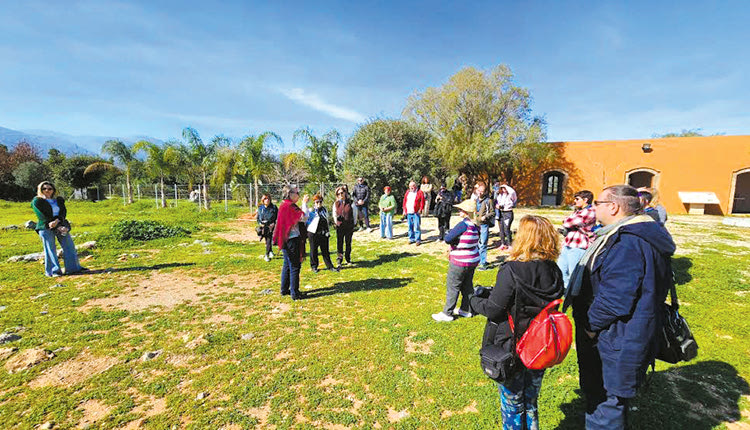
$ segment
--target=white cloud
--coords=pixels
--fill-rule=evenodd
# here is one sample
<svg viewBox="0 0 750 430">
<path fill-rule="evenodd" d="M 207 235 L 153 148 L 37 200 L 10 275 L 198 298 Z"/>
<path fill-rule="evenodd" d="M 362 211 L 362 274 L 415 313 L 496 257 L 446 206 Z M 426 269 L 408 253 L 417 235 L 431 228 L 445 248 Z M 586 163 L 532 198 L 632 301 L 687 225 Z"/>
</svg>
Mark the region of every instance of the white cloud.
<svg viewBox="0 0 750 430">
<path fill-rule="evenodd" d="M 282 89 L 281 92 L 289 99 L 309 107 L 333 117 L 357 123 L 365 121 L 365 116 L 351 109 L 331 104 L 321 99 L 318 95 L 311 93 L 299 88 L 292 88 L 290 89 Z"/>
</svg>

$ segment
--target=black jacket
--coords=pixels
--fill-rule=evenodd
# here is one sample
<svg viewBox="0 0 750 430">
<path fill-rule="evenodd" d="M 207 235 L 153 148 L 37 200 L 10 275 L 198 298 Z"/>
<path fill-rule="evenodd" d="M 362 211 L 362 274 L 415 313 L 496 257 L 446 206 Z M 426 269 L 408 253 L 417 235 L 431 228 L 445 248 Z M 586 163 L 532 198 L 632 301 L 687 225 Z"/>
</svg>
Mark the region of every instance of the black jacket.
<svg viewBox="0 0 750 430">
<path fill-rule="evenodd" d="M 548 304 L 555 299 L 562 297 L 564 290 L 561 272 L 555 261 L 541 260 L 535 260 L 526 262 L 512 261 L 504 263 L 500 268 L 497 275 L 496 283 L 488 298 L 472 296 L 471 301 L 472 312 L 484 315 L 488 319 L 485 329 L 482 345 L 495 344 L 503 344 L 511 340 L 511 330 L 508 321 L 508 314 L 514 317 L 516 340 L 520 339 L 533 318 Z M 521 306 L 517 308 L 516 297 L 518 302 Z"/>
<path fill-rule="evenodd" d="M 435 215 L 438 217 L 443 217 L 450 216 L 452 211 L 453 201 L 453 193 L 446 189 L 447 190 L 440 191 L 438 195 L 441 199 L 441 201 L 436 203 L 435 210 Z"/>
<path fill-rule="evenodd" d="M 353 187 L 352 195 L 355 205 L 359 200 L 363 200 L 364 205 L 368 205 L 370 198 L 370 190 L 369 186 L 365 183 L 361 184 L 357 184 Z"/>
</svg>

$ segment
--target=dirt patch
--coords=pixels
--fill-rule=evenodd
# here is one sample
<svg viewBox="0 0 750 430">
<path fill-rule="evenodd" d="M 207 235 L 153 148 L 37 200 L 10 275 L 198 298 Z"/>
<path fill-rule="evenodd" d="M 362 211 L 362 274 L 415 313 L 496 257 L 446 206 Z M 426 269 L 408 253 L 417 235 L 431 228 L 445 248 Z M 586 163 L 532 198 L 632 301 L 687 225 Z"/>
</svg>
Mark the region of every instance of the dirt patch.
<svg viewBox="0 0 750 430">
<path fill-rule="evenodd" d="M 166 363 L 176 367 L 190 367 L 193 360 L 196 356 L 184 354 L 170 354 L 165 360 Z"/>
<path fill-rule="evenodd" d="M 223 314 L 216 314 L 211 317 L 204 320 L 203 322 L 207 324 L 218 324 L 231 323 L 235 321 L 233 317 L 229 315 Z"/>
<path fill-rule="evenodd" d="M 258 428 L 267 428 L 268 418 L 271 413 L 271 409 L 269 405 L 264 406 L 259 408 L 252 408 L 245 411 L 250 416 L 258 420 Z"/>
<path fill-rule="evenodd" d="M 405 352 L 410 353 L 431 354 L 431 347 L 434 343 L 434 340 L 430 339 L 421 342 L 412 340 L 417 333 L 411 333 L 405 340 Z"/>
<path fill-rule="evenodd" d="M 0 360 L 4 360 L 10 357 L 13 353 L 17 351 L 17 348 L 13 347 L 9 347 L 7 348 L 0 348 Z"/>
<path fill-rule="evenodd" d="M 260 241 L 255 231 L 255 225 L 254 218 L 250 219 L 246 218 L 239 218 L 241 219 L 228 223 L 222 225 L 230 231 L 224 232 L 216 233 L 216 237 L 232 242 L 255 242 Z"/>
<path fill-rule="evenodd" d="M 445 410 L 441 412 L 441 418 L 445 419 L 451 416 L 456 415 L 461 415 L 471 413 L 478 413 L 477 405 L 477 401 L 472 401 L 472 403 L 461 410 L 457 411 Z"/>
<path fill-rule="evenodd" d="M 407 410 L 397 411 L 392 408 L 389 407 L 387 413 L 387 417 L 390 423 L 394 423 L 399 421 L 409 416 L 409 414 Z"/>
<path fill-rule="evenodd" d="M 9 359 L 5 364 L 5 368 L 8 373 L 16 373 L 30 368 L 42 362 L 54 357 L 53 353 L 40 349 L 32 349 L 25 349 Z"/>
<path fill-rule="evenodd" d="M 329 375 L 318 384 L 319 387 L 324 387 L 343 384 L 343 381 L 335 379 Z"/>
<path fill-rule="evenodd" d="M 95 375 L 103 372 L 117 364 L 119 360 L 113 357 L 103 356 L 93 356 L 88 351 L 84 351 L 75 358 L 56 365 L 43 373 L 29 384 L 31 388 L 36 388 L 48 386 L 71 387 L 78 384 Z"/>
<path fill-rule="evenodd" d="M 169 308 L 185 303 L 199 302 L 203 297 L 209 297 L 222 293 L 236 292 L 237 289 L 246 292 L 259 289 L 263 279 L 256 276 L 252 278 L 243 277 L 233 274 L 219 277 L 204 283 L 197 283 L 206 278 L 195 278 L 182 271 L 164 273 L 153 271 L 150 277 L 140 280 L 135 288 L 130 288 L 116 296 L 91 300 L 82 307 L 84 311 L 95 307 L 120 309 L 131 311 L 139 311 L 154 306 Z"/>
<path fill-rule="evenodd" d="M 83 412 L 83 416 L 79 422 L 76 428 L 86 428 L 92 426 L 97 422 L 105 418 L 113 409 L 113 407 L 106 405 L 98 400 L 88 400 L 80 405 L 79 408 Z"/>
</svg>

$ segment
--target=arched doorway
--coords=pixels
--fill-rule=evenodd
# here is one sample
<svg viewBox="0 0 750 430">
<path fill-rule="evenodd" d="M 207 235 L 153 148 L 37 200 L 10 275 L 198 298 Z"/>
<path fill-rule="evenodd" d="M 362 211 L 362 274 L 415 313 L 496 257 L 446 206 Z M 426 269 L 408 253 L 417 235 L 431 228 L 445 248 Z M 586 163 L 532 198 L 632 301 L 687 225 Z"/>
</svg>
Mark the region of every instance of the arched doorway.
<svg viewBox="0 0 750 430">
<path fill-rule="evenodd" d="M 565 174 L 559 171 L 549 171 L 544 174 L 542 180 L 542 187 L 541 206 L 558 206 L 562 204 L 562 199 L 564 184 Z"/>
<path fill-rule="evenodd" d="M 746 213 L 750 213 L 750 169 L 745 169 L 733 174 L 734 178 L 733 187 L 734 189 L 731 213 L 739 214 Z"/>
<path fill-rule="evenodd" d="M 645 187 L 652 188 L 650 187 L 658 188 L 658 172 L 654 170 L 646 168 L 640 168 L 626 172 L 626 183 L 636 188 Z"/>
</svg>

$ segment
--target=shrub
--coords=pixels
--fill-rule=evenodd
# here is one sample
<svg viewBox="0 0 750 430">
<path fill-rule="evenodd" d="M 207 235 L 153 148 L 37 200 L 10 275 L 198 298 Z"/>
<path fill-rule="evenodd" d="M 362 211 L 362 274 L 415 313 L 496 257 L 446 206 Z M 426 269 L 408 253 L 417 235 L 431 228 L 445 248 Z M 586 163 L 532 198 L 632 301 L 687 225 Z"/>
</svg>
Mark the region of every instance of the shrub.
<svg viewBox="0 0 750 430">
<path fill-rule="evenodd" d="M 142 241 L 172 237 L 181 237 L 189 235 L 191 231 L 185 228 L 177 226 L 170 226 L 154 221 L 122 220 L 114 223 L 111 228 L 112 233 L 115 239 L 122 241 L 131 240 L 138 240 Z"/>
</svg>

